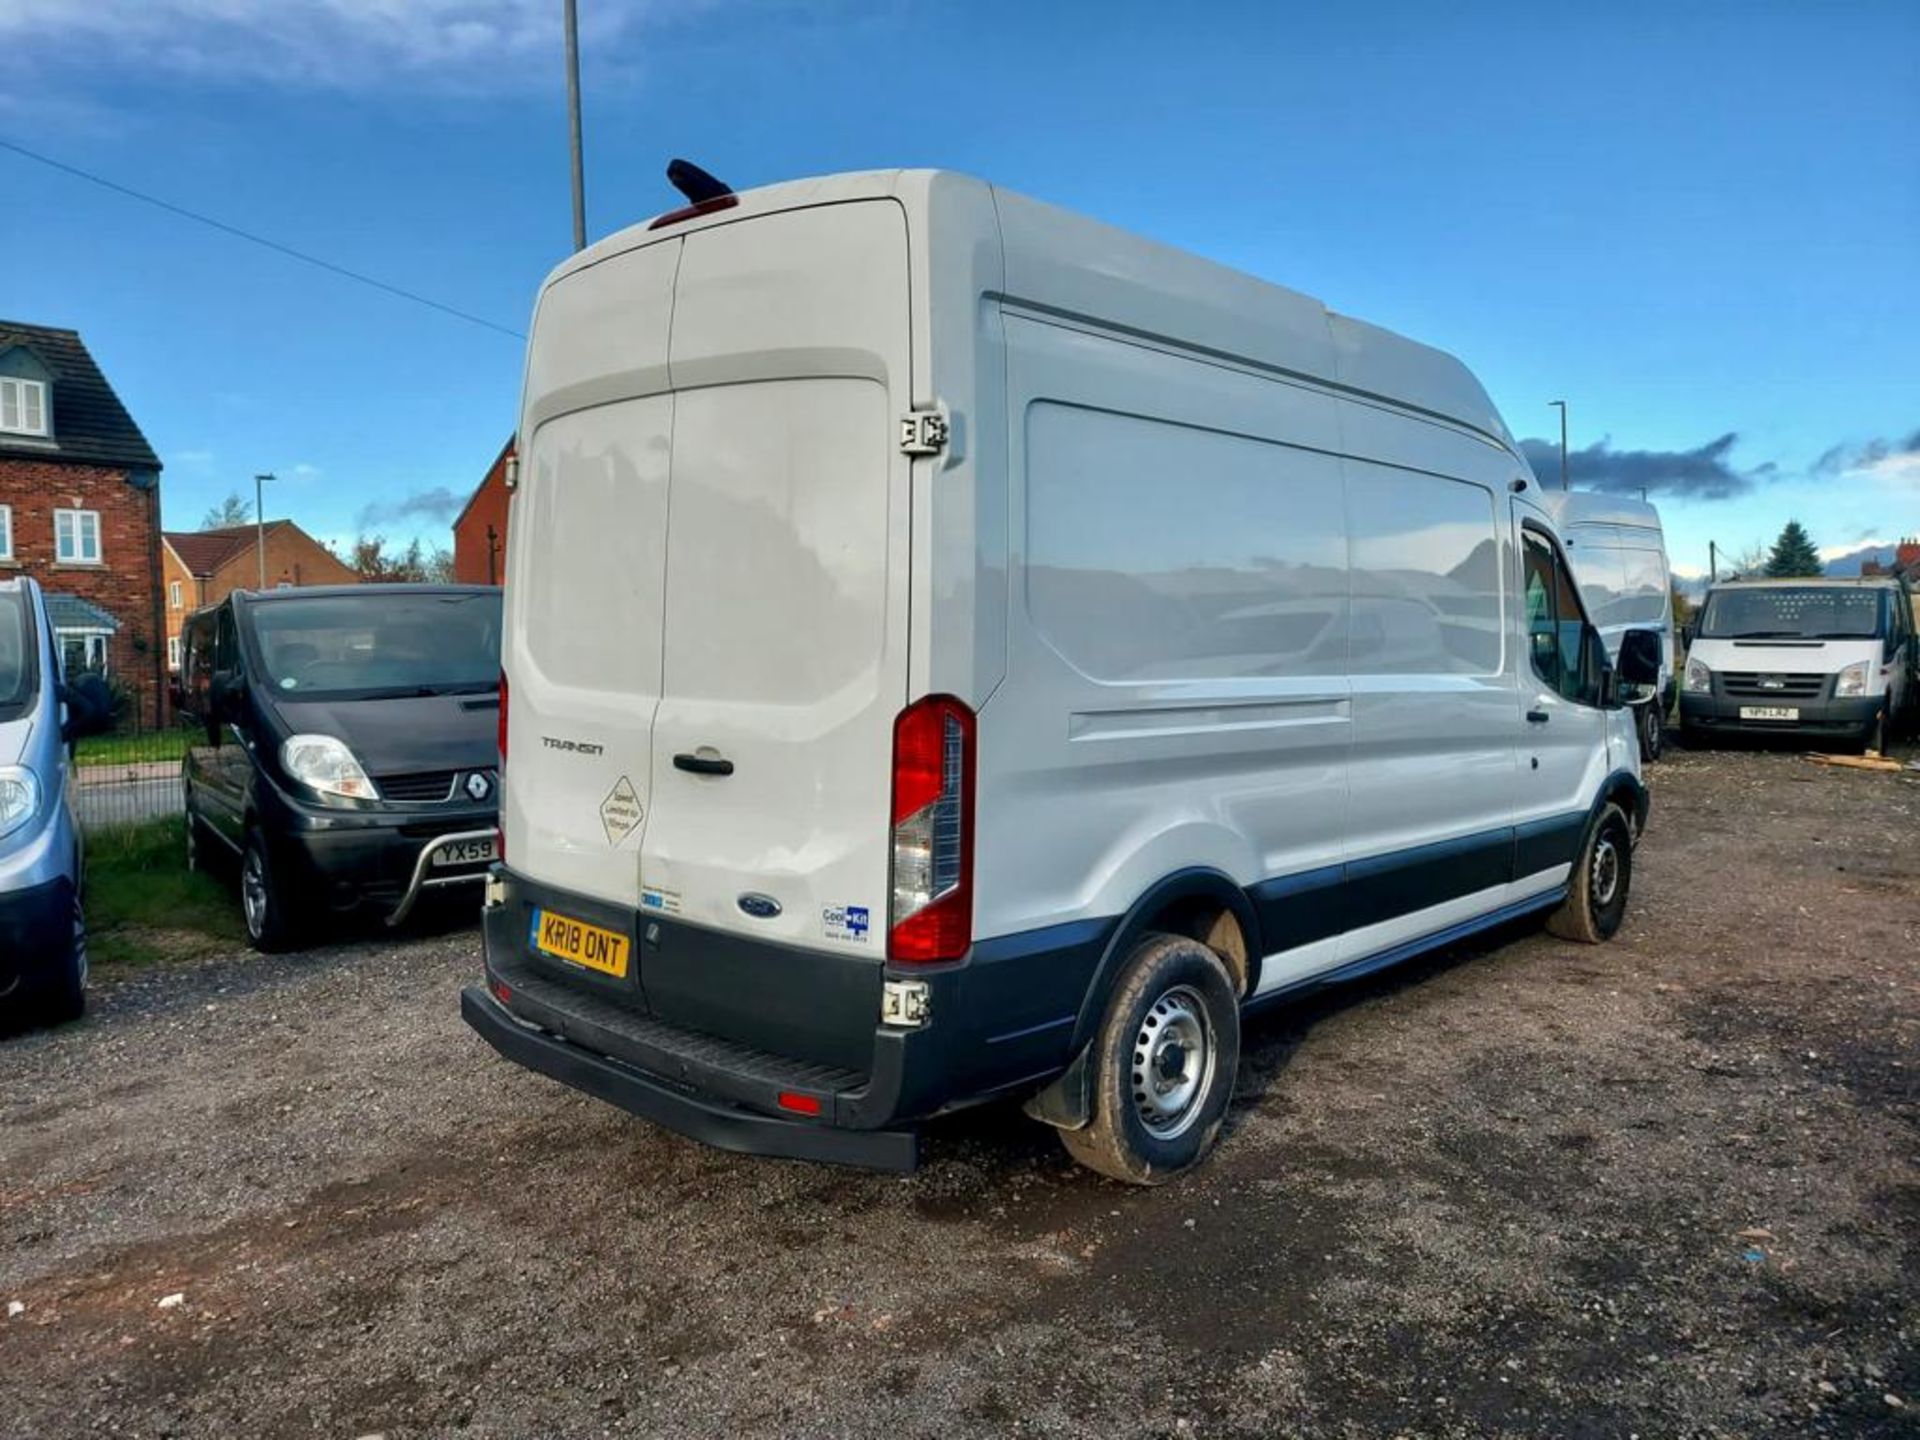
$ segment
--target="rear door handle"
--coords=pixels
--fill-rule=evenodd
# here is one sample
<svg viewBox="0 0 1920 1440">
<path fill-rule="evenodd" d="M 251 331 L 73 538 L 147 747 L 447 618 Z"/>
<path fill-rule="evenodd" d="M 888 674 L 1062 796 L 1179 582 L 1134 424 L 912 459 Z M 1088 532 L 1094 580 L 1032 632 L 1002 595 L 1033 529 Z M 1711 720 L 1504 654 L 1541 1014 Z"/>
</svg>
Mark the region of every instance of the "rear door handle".
<svg viewBox="0 0 1920 1440">
<path fill-rule="evenodd" d="M 1551 717 L 1549 710 L 1536 706 L 1526 711 L 1526 718 L 1530 723 L 1543 724 L 1548 722 Z"/>
<path fill-rule="evenodd" d="M 682 752 L 674 755 L 672 762 L 676 769 L 696 774 L 723 776 L 731 775 L 734 770 L 733 761 L 724 758 L 703 756 L 694 753 Z"/>
</svg>

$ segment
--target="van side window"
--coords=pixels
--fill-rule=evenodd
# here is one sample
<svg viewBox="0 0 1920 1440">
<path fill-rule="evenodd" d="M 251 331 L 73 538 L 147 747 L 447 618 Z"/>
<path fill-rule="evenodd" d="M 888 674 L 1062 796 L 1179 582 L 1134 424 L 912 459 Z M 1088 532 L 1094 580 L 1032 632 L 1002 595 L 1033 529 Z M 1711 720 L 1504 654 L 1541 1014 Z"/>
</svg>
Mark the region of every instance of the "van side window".
<svg viewBox="0 0 1920 1440">
<path fill-rule="evenodd" d="M 231 610 L 223 608 L 217 615 L 217 631 L 214 648 L 213 669 L 215 673 L 222 673 L 236 668 L 238 661 L 237 639 Z"/>
<path fill-rule="evenodd" d="M 1525 575 L 1523 589 L 1530 659 L 1536 675 L 1564 698 L 1578 703 L 1598 704 L 1600 675 L 1586 642 L 1587 620 L 1566 563 L 1546 538 L 1530 530 L 1523 532 Z"/>
</svg>

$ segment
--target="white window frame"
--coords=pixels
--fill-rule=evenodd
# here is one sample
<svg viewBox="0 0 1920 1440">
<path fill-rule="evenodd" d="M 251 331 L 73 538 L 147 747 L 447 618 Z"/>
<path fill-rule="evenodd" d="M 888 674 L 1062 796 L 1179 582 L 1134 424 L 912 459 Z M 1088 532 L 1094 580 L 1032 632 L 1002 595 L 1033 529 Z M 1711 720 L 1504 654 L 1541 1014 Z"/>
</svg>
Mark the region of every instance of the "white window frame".
<svg viewBox="0 0 1920 1440">
<path fill-rule="evenodd" d="M 46 382 L 11 376 L 0 376 L 0 432 L 44 437 L 50 433 L 48 390 Z M 37 411 L 37 423 L 32 423 Z"/>
<path fill-rule="evenodd" d="M 8 505 L 0 505 L 0 562 L 11 562 L 14 558 L 12 507 Z"/>
<path fill-rule="evenodd" d="M 90 661 L 97 640 L 100 660 L 98 672 L 104 676 L 111 672 L 111 644 L 113 632 L 104 628 L 87 626 L 55 627 L 56 650 L 60 660 L 63 675 L 67 674 L 65 645 L 68 640 L 77 639 L 81 641 L 87 657 Z"/>
<path fill-rule="evenodd" d="M 169 670 L 178 672 L 181 668 L 183 637 L 179 635 L 168 636 L 167 645 Z"/>
<path fill-rule="evenodd" d="M 176 610 L 183 608 L 182 582 L 175 580 L 169 582 L 169 608 Z"/>
<path fill-rule="evenodd" d="M 104 561 L 99 512 L 95 510 L 73 509 L 55 509 L 54 516 L 56 563 L 66 565 L 103 565 Z M 72 549 L 70 554 L 63 548 L 60 533 L 63 519 L 68 523 Z M 93 552 L 87 555 L 87 547 L 82 543 L 90 526 Z"/>
</svg>

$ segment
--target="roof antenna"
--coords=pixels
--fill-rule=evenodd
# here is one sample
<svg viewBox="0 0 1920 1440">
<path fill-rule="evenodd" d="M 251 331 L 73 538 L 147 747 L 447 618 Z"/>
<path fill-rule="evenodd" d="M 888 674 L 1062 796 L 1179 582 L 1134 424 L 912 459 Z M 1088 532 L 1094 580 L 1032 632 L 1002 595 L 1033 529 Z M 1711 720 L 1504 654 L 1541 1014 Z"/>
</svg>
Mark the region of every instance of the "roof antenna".
<svg viewBox="0 0 1920 1440">
<path fill-rule="evenodd" d="M 732 188 L 691 162 L 678 158 L 670 160 L 666 173 L 669 182 L 694 205 L 700 205 L 734 194 Z"/>
</svg>

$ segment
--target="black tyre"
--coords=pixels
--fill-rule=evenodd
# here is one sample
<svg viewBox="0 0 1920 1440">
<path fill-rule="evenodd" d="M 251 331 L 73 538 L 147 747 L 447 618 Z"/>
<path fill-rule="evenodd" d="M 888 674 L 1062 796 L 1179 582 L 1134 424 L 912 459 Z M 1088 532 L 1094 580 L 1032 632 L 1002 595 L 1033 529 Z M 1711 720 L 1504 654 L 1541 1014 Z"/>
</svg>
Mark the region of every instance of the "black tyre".
<svg viewBox="0 0 1920 1440">
<path fill-rule="evenodd" d="M 1059 1132 L 1066 1149 L 1078 1162 L 1115 1179 L 1142 1185 L 1162 1184 L 1196 1165 L 1212 1149 L 1232 1097 L 1239 1053 L 1239 998 L 1222 959 L 1200 942 L 1183 936 L 1152 934 L 1141 940 L 1121 973 L 1093 1045 L 1094 1086 L 1092 1116 L 1083 1129 Z"/>
<path fill-rule="evenodd" d="M 43 991 L 40 1019 L 49 1024 L 63 1024 L 80 1019 L 85 1014 L 89 973 L 88 944 L 83 899 L 77 887 L 74 896 L 69 949 Z"/>
<path fill-rule="evenodd" d="M 1617 932 L 1624 917 L 1631 883 L 1632 859 L 1632 831 L 1625 813 L 1619 806 L 1610 803 L 1603 806 L 1588 833 L 1575 862 L 1565 903 L 1547 919 L 1547 930 L 1562 938 L 1592 944 L 1603 943 Z"/>
<path fill-rule="evenodd" d="M 265 839 L 258 830 L 250 830 L 241 863 L 240 886 L 243 915 L 250 944 L 262 952 L 275 953 L 292 948 L 297 944 L 298 917 L 297 908 L 277 875 Z"/>
<path fill-rule="evenodd" d="M 1636 717 L 1641 758 L 1650 762 L 1659 760 L 1664 750 L 1665 730 L 1665 719 L 1657 701 L 1650 701 L 1636 708 Z"/>
<path fill-rule="evenodd" d="M 1863 753 L 1885 755 L 1890 735 L 1889 715 L 1884 703 L 1865 730 L 1862 739 Z"/>
</svg>

